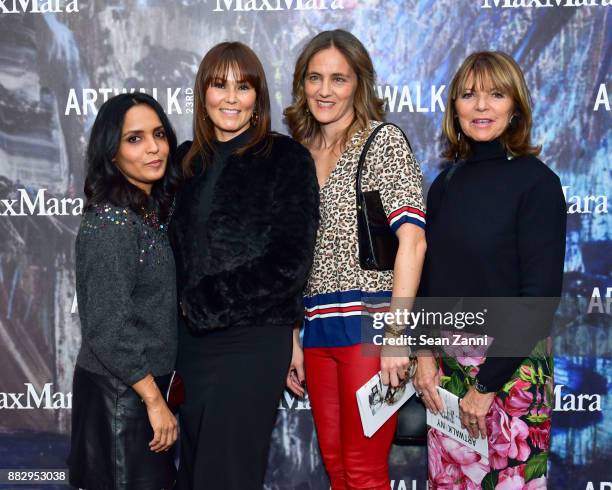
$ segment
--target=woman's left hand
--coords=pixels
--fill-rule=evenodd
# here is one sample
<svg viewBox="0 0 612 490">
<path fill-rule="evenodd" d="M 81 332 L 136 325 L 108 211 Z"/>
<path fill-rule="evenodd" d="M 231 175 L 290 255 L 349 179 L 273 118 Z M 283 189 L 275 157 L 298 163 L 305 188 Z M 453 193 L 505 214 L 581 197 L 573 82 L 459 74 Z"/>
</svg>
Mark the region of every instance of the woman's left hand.
<svg viewBox="0 0 612 490">
<path fill-rule="evenodd" d="M 408 377 L 409 369 L 410 365 L 409 352 L 407 348 L 392 346 L 383 346 L 381 350 L 381 362 L 380 364 L 381 376 L 383 384 L 395 387 L 399 386 L 400 381 Z"/>
<path fill-rule="evenodd" d="M 461 399 L 459 404 L 460 412 L 460 418 L 463 425 L 468 431 L 472 437 L 477 438 L 480 436 L 487 438 L 487 432 L 485 419 L 493 402 L 495 396 L 495 392 L 485 393 L 478 392 L 474 387 L 470 387 L 466 395 Z"/>
<path fill-rule="evenodd" d="M 303 398 L 305 394 L 305 388 L 304 390 L 305 381 L 304 356 L 299 337 L 299 325 L 295 325 L 293 333 L 293 338 L 292 357 L 286 380 L 286 386 L 296 395 Z"/>
</svg>

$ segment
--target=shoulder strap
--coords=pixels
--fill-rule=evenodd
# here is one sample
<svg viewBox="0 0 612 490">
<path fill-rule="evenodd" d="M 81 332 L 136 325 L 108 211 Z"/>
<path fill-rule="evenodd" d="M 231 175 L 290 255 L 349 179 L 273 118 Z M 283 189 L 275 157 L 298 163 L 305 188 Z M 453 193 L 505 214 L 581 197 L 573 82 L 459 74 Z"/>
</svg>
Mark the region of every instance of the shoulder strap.
<svg viewBox="0 0 612 490">
<path fill-rule="evenodd" d="M 356 190 L 358 200 L 361 193 L 361 177 L 365 160 L 367 155 L 368 150 L 376 136 L 381 129 L 386 126 L 392 126 L 397 128 L 402 134 L 411 152 L 412 150 L 410 143 L 408 139 L 402 130 L 396 125 L 392 123 L 382 123 L 373 130 L 368 137 L 360 155 L 357 168 L 356 185 Z"/>
</svg>

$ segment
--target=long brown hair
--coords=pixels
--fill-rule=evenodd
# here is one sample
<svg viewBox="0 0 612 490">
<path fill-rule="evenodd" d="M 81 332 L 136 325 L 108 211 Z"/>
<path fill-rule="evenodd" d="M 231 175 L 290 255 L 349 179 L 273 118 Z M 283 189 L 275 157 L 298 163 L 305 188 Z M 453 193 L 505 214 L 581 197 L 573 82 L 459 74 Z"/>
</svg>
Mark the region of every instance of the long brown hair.
<svg viewBox="0 0 612 490">
<path fill-rule="evenodd" d="M 532 114 L 530 94 L 520 67 L 511 56 L 503 52 L 482 51 L 473 53 L 467 57 L 455 74 L 450 85 L 448 98 L 443 120 L 443 132 L 442 137 L 444 148 L 442 156 L 447 159 L 466 158 L 471 154 L 471 144 L 469 139 L 464 136 L 460 138 L 461 130 L 455 105 L 455 101 L 467 89 L 472 89 L 476 86 L 483 87 L 487 85 L 494 87 L 502 93 L 512 98 L 514 106 L 512 120 L 500 138 L 507 152 L 512 156 L 539 155 L 540 147 L 531 145 Z M 474 87 L 465 87 L 470 79 Z"/>
<path fill-rule="evenodd" d="M 269 138 L 271 126 L 270 102 L 267 82 L 262 64 L 251 48 L 239 42 L 223 42 L 210 49 L 201 61 L 196 78 L 194 90 L 195 103 L 193 121 L 193 143 L 182 161 L 183 171 L 186 176 L 192 176 L 194 172 L 193 165 L 195 159 L 200 156 L 204 159 L 204 166 L 211 164 L 212 146 L 215 141 L 214 126 L 206 112 L 205 99 L 208 88 L 217 80 L 226 81 L 228 73 L 231 69 L 238 81 L 249 83 L 256 90 L 255 112 L 257 121 L 253 135 L 245 145 L 237 149 L 235 153 L 240 155 Z"/>
<path fill-rule="evenodd" d="M 330 31 L 323 31 L 310 40 L 302 50 L 297 59 L 294 71 L 292 89 L 293 103 L 283 111 L 291 134 L 298 142 L 306 144 L 321 140 L 321 127 L 309 111 L 304 89 L 304 83 L 310 60 L 318 52 L 333 47 L 340 51 L 356 74 L 357 78 L 357 86 L 354 99 L 354 118 L 352 123 L 347 129 L 341 140 L 343 147 L 353 134 L 367 128 L 370 120 L 384 120 L 384 101 L 377 96 L 374 87 L 376 75 L 370 56 L 361 42 L 353 35 L 346 31 L 339 29 Z"/>
</svg>

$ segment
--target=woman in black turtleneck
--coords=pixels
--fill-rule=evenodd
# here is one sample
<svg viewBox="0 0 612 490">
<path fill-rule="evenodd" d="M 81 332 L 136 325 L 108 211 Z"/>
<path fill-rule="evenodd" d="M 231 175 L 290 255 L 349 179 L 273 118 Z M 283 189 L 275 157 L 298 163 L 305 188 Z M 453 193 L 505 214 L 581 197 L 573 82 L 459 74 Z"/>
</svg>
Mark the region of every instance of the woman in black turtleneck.
<svg viewBox="0 0 612 490">
<path fill-rule="evenodd" d="M 463 312 L 472 307 L 490 307 L 484 328 L 471 330 L 494 337 L 485 355 L 446 347 L 434 353 L 420 352 L 414 385 L 429 409 L 436 412 L 442 408 L 436 388 L 439 384 L 460 397 L 460 416 L 462 423 L 474 437 L 488 437 L 489 461 L 434 429 L 429 431 L 429 485 L 433 490 L 451 482 L 460 488 L 492 488 L 506 481 L 513 488 L 546 488 L 546 459 L 549 447 L 552 382 L 552 363 L 544 339 L 550 335 L 552 315 L 561 292 L 565 246 L 566 207 L 559 178 L 536 157 L 540 150 L 530 144 L 531 112 L 528 92 L 521 70 L 510 56 L 496 51 L 471 54 L 463 63 L 451 83 L 447 108 L 444 118 L 445 156 L 456 163 L 437 177 L 430 188 L 427 201 L 428 223 L 426 234 L 428 246 L 419 295 L 431 298 L 463 298 Z M 476 298 L 510 298 L 490 301 Z M 457 301 L 438 301 L 452 306 Z"/>
<path fill-rule="evenodd" d="M 176 260 L 180 308 L 177 371 L 184 380 L 186 397 L 180 411 L 181 447 L 178 489 L 246 490 L 262 489 L 270 437 L 292 356 L 292 327 L 302 314 L 302 293 L 312 261 L 318 218 L 318 188 L 314 164 L 308 151 L 294 140 L 270 131 L 270 103 L 263 67 L 254 52 L 241 43 L 233 42 L 214 46 L 201 61 L 195 88 L 194 141 L 181 144 L 186 180 L 178 196 L 170 233 Z"/>
</svg>

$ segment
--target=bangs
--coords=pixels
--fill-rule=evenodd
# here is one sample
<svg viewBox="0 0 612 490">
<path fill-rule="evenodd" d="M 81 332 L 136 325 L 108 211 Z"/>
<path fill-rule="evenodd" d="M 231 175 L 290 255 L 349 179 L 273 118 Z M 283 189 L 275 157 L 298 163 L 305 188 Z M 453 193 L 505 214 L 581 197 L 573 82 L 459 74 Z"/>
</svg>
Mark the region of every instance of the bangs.
<svg viewBox="0 0 612 490">
<path fill-rule="evenodd" d="M 261 83 L 258 73 L 257 66 L 246 56 L 241 56 L 242 53 L 228 51 L 223 56 L 219 57 L 217 64 L 211 68 L 205 82 L 205 86 L 211 86 L 216 81 L 226 82 L 231 71 L 235 78 L 236 82 L 241 83 L 247 82 L 254 88 L 258 90 Z"/>
<path fill-rule="evenodd" d="M 455 89 L 452 98 L 455 99 L 467 90 L 481 90 L 486 91 L 495 89 L 504 94 L 510 96 L 514 96 L 515 88 L 511 76 L 506 68 L 500 64 L 494 58 L 476 57 L 473 62 L 463 67 L 462 71 L 459 75 Z"/>
</svg>

